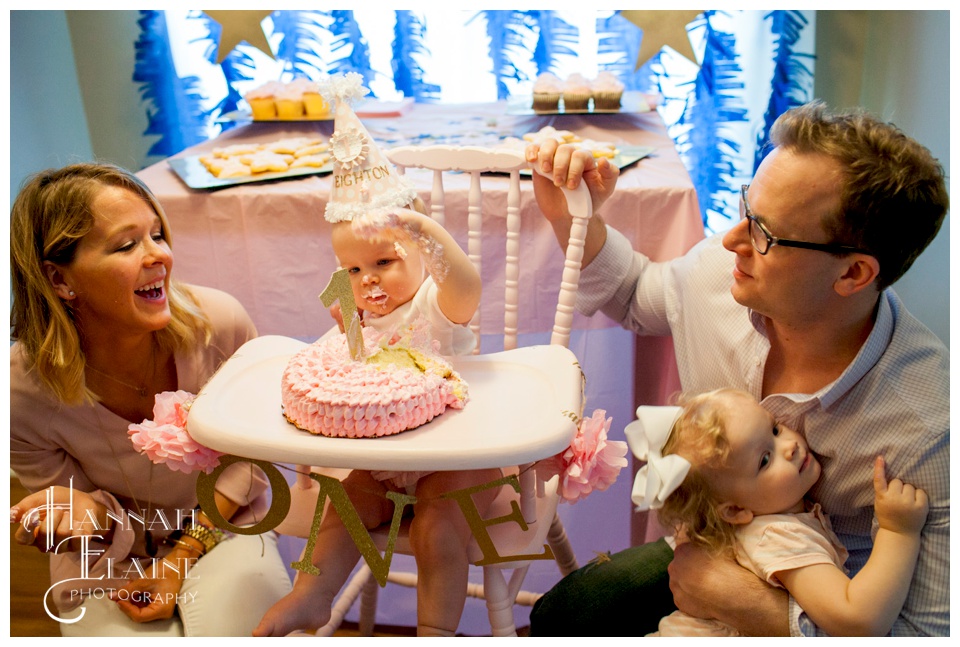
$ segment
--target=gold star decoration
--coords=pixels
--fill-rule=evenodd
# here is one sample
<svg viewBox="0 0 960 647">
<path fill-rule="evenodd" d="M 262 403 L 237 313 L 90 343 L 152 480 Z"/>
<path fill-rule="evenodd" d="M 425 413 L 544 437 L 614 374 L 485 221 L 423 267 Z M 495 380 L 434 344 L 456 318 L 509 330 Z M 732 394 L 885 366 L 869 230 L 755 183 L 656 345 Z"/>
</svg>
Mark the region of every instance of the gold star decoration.
<svg viewBox="0 0 960 647">
<path fill-rule="evenodd" d="M 693 62 L 698 63 L 687 33 L 686 26 L 697 16 L 701 14 L 703 10 L 622 10 L 622 16 L 643 30 L 639 54 L 635 70 L 637 69 L 660 51 L 665 44 L 669 46 Z"/>
<path fill-rule="evenodd" d="M 263 19 L 274 12 L 270 10 L 203 10 L 205 14 L 218 23 L 222 27 L 216 61 L 218 65 L 240 42 L 245 42 L 249 45 L 258 49 L 272 58 L 274 58 L 271 48 L 263 31 L 261 24 Z"/>
</svg>

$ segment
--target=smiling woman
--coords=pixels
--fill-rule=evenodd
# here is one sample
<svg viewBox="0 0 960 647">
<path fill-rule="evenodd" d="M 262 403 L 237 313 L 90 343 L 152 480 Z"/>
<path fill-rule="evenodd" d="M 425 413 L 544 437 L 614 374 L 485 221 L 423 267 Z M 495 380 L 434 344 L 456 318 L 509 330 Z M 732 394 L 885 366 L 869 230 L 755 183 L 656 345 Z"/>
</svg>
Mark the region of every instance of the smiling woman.
<svg viewBox="0 0 960 647">
<path fill-rule="evenodd" d="M 168 227 L 162 209 L 139 179 L 116 166 L 81 164 L 39 174 L 25 185 L 11 213 L 11 242 L 14 300 L 12 317 L 15 336 L 37 363 L 41 381 L 66 402 L 102 400 L 106 395 L 92 390 L 84 382 L 84 363 L 113 368 L 107 374 L 130 373 L 128 381 L 152 381 L 157 388 L 167 386 L 157 365 L 150 376 L 143 376 L 147 361 L 172 360 L 172 351 L 209 335 L 209 324 L 184 288 L 170 283 L 169 275 L 173 263 Z M 142 290 L 160 288 L 147 297 Z M 140 413 L 149 415 L 152 401 Z M 79 355 L 85 362 L 73 361 Z"/>
<path fill-rule="evenodd" d="M 171 277 L 173 262 L 168 224 L 161 208 L 147 188 L 131 173 L 111 165 L 79 164 L 37 174 L 24 185 L 11 210 L 12 308 L 11 389 L 11 466 L 29 493 L 10 508 L 15 542 L 51 553 L 51 618 L 77 620 L 59 625 L 62 635 L 248 635 L 261 614 L 291 586 L 272 536 L 231 538 L 219 543 L 195 541 L 213 527 L 197 507 L 195 477 L 151 464 L 128 440 L 128 425 L 152 417 L 156 395 L 180 389 L 196 392 L 237 347 L 257 334 L 240 303 L 221 291 L 176 283 Z M 249 466 L 226 471 L 217 483 L 217 505 L 224 517 L 238 524 L 254 522 L 266 507 L 266 480 Z M 162 568 L 162 576 L 145 577 L 157 560 L 176 565 L 192 560 L 192 569 Z M 181 535 L 155 519 L 188 519 Z M 255 593 L 237 584 L 256 577 L 263 584 Z M 78 546 L 61 542 L 80 533 L 92 536 Z M 150 599 L 148 606 L 130 604 L 135 599 Z"/>
<path fill-rule="evenodd" d="M 163 330 L 172 319 L 166 288 L 173 263 L 173 257 L 159 214 L 136 193 L 122 187 L 104 186 L 91 201 L 92 226 L 73 248 L 61 249 L 58 257 L 69 256 L 69 261 L 43 259 L 42 268 L 55 293 L 69 310 L 77 328 L 85 332 L 80 340 L 86 364 L 95 374 L 86 378 L 88 386 L 108 408 L 126 418 L 150 417 L 153 394 L 175 389 L 176 380 L 172 349 L 155 348 L 152 332 Z M 130 393 L 118 387 L 135 388 L 142 400 L 132 402 L 126 397 Z"/>
</svg>

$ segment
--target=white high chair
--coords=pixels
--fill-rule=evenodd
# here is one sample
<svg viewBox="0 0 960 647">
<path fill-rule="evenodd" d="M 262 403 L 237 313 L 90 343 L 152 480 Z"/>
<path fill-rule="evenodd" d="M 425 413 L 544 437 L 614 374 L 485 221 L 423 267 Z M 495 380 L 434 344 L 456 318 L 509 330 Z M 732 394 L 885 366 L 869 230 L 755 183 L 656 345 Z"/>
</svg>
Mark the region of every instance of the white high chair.
<svg viewBox="0 0 960 647">
<path fill-rule="evenodd" d="M 480 270 L 483 248 L 491 249 L 489 230 L 500 230 L 503 226 L 489 227 L 487 243 L 481 246 L 481 223 L 505 218 L 504 352 L 453 359 L 454 365 L 470 386 L 471 401 L 464 410 L 446 414 L 419 429 L 374 441 L 387 453 L 403 446 L 405 456 L 414 456 L 408 469 L 437 469 L 438 459 L 450 470 L 495 466 L 484 455 L 487 444 L 538 442 L 539 426 L 561 428 L 559 439 L 554 430 L 551 445 L 512 449 L 512 457 L 524 456 L 519 467 L 521 494 L 504 485 L 486 519 L 507 513 L 517 502 L 528 529 L 509 522 L 488 527 L 500 556 L 542 554 L 545 543 L 551 547 L 562 575 L 577 569 L 576 560 L 556 511 L 558 477 L 539 483 L 531 463 L 562 450 L 576 432 L 575 415 L 583 415 L 582 375 L 575 357 L 566 348 L 569 341 L 588 218 L 592 216 L 591 199 L 584 184 L 574 191 L 563 189 L 574 218 L 562 273 L 550 344 L 517 348 L 521 212 L 520 171 L 528 168 L 522 150 L 447 146 L 405 146 L 384 152 L 400 170 L 416 168 L 433 170 L 433 188 L 429 204 L 431 216 L 446 226 L 444 181 L 468 182 L 467 254 Z M 259 405 L 244 397 L 241 406 L 252 407 L 249 414 L 232 408 L 240 393 L 251 392 L 251 398 L 264 397 L 253 393 L 256 384 L 274 377 L 300 342 L 283 338 L 260 338 L 245 345 L 204 389 L 212 397 L 198 398 L 190 417 L 191 434 L 206 445 L 254 458 L 301 463 L 305 454 L 293 461 L 289 458 L 304 450 L 319 454 L 318 446 L 331 447 L 329 466 L 339 468 L 383 469 L 370 442 L 308 436 L 282 421 L 258 417 L 277 415 L 274 403 Z M 516 635 L 513 604 L 532 605 L 540 595 L 519 590 L 531 561 L 514 561 L 483 566 L 483 586 L 469 585 L 468 596 L 485 598 L 493 636 Z M 486 357 L 496 364 L 542 370 L 561 386 L 548 385 L 546 399 L 535 397 L 518 412 L 527 419 L 504 422 L 496 418 L 497 403 L 484 400 L 491 389 L 506 392 L 521 390 L 529 397 L 524 376 L 483 373 L 473 382 L 468 372 L 485 366 Z M 355 600 L 360 597 L 360 633 L 372 636 L 379 584 L 363 562 L 336 600 L 330 621 L 316 635 L 332 635 Z M 276 531 L 302 537 L 308 536 L 320 486 L 306 475 L 311 468 L 301 467 L 301 474 L 291 489 L 292 509 Z M 484 211 L 482 184 L 488 180 L 502 186 L 503 178 L 480 177 L 487 172 L 510 175 L 505 208 Z M 389 571 L 388 582 L 416 587 L 416 574 Z M 394 548 L 397 554 L 413 554 L 403 528 Z M 382 553 L 387 541 L 386 525 L 371 532 Z M 474 541 L 470 551 L 470 563 L 476 563 L 483 554 Z M 438 443 L 448 443 L 445 456 L 428 456 Z M 490 334 L 475 316 L 471 326 L 476 334 Z M 460 433 L 458 426 L 469 425 L 475 441 Z M 484 417 L 481 431 L 471 417 Z M 235 424 L 227 425 L 223 415 L 232 415 Z M 494 429 L 512 424 L 519 427 L 505 431 Z M 312 468 L 316 472 L 332 475 L 327 468 Z M 543 218 L 535 208 L 529 217 Z M 497 298 L 484 290 L 484 299 Z"/>
<path fill-rule="evenodd" d="M 428 205 L 430 217 L 446 227 L 445 179 L 451 171 L 469 174 L 467 221 L 467 254 L 480 273 L 482 266 L 482 226 L 485 219 L 505 216 L 506 237 L 503 345 L 505 352 L 517 348 L 519 259 L 521 219 L 520 198 L 520 171 L 530 168 L 521 150 L 439 145 L 398 147 L 384 152 L 403 174 L 409 168 L 427 169 L 433 172 L 432 192 Z M 526 554 L 538 551 L 545 539 L 555 554 L 561 574 L 566 575 L 577 568 L 576 559 L 556 511 L 558 500 L 556 476 L 537 492 L 534 471 L 521 466 L 521 511 L 534 531 L 524 533 L 513 527 L 497 527 L 491 531 L 500 554 Z M 575 216 L 563 270 L 550 343 L 567 346 L 569 342 L 587 222 L 592 215 L 592 205 L 586 186 L 582 183 L 577 191 L 564 189 L 570 211 Z M 493 636 L 517 635 L 512 610 L 513 603 L 532 606 L 540 594 L 521 591 L 520 587 L 531 561 L 495 564 L 483 567 L 483 586 L 468 585 L 468 596 L 486 599 Z M 335 606 L 332 621 L 317 634 L 331 635 L 357 596 L 361 594 L 360 633 L 372 636 L 378 586 L 365 564 L 348 583 Z M 485 213 L 482 204 L 482 173 L 510 174 L 505 213 Z M 509 502 L 516 494 L 504 486 L 487 517 L 494 517 L 509 509 Z M 390 571 L 388 582 L 416 587 L 416 574 Z M 402 531 L 395 549 L 399 554 L 412 554 L 406 533 Z M 476 353 L 480 350 L 481 331 L 479 309 L 469 326 L 478 338 Z M 387 532 L 378 530 L 378 544 L 383 548 Z M 475 544 L 471 553 L 471 563 L 481 556 Z M 506 570 L 512 571 L 509 581 L 504 574 Z"/>
</svg>

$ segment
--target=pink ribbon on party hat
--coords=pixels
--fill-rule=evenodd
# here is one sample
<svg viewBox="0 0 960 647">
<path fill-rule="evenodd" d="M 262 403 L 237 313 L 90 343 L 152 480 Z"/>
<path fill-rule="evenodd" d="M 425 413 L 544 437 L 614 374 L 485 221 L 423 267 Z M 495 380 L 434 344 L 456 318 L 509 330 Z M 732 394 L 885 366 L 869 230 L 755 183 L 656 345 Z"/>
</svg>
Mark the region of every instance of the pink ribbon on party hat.
<svg viewBox="0 0 960 647">
<path fill-rule="evenodd" d="M 637 410 L 637 420 L 626 426 L 625 433 L 629 445 L 633 453 L 638 459 L 647 463 L 637 471 L 631 497 L 638 511 L 661 508 L 664 502 L 683 481 L 692 465 L 684 458 L 676 454 L 662 456 L 662 451 L 674 424 L 681 412 L 681 408 L 676 406 L 640 406 Z"/>
</svg>

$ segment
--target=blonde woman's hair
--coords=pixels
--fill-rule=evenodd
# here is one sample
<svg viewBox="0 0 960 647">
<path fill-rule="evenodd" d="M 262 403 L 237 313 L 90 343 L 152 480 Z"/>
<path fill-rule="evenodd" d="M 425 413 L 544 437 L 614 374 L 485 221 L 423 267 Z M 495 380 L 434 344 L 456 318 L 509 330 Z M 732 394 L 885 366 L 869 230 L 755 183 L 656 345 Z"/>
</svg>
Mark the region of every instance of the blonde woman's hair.
<svg viewBox="0 0 960 647">
<path fill-rule="evenodd" d="M 39 172 L 26 180 L 11 210 L 10 238 L 12 295 L 11 338 L 20 343 L 33 370 L 41 382 L 62 402 L 72 404 L 95 401 L 96 397 L 85 385 L 81 337 L 68 306 L 59 299 L 43 267 L 45 260 L 66 266 L 73 262 L 79 242 L 92 228 L 95 220 L 91 205 L 104 187 L 117 187 L 129 190 L 144 200 L 161 219 L 163 239 L 172 246 L 169 223 L 160 205 L 147 187 L 133 174 L 116 166 L 107 164 L 83 163 Z M 211 336 L 210 324 L 193 296 L 184 285 L 171 280 L 168 297 L 172 317 L 170 323 L 163 329 L 153 334 L 162 349 L 176 350 L 209 343 Z"/>
<path fill-rule="evenodd" d="M 690 541 L 718 553 L 734 548 L 735 526 L 724 520 L 719 513 L 720 500 L 713 493 L 709 483 L 709 472 L 723 467 L 727 460 L 730 448 L 726 433 L 726 426 L 730 413 L 729 396 L 741 396 L 753 400 L 751 394 L 738 389 L 725 388 L 690 396 L 680 396 L 679 401 L 682 410 L 663 449 L 663 455 L 677 454 L 687 459 L 692 465 L 683 483 L 667 498 L 657 516 L 664 526 L 684 535 Z"/>
</svg>

